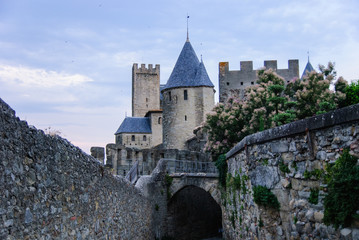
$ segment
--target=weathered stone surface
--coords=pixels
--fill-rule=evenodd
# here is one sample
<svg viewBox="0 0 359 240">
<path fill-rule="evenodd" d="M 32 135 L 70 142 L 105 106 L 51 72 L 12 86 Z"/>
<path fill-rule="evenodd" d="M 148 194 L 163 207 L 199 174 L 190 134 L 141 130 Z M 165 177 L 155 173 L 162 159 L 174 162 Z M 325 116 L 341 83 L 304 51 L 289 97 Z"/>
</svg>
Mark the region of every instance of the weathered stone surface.
<svg viewBox="0 0 359 240">
<path fill-rule="evenodd" d="M 359 154 L 359 104 L 354 106 L 300 121 L 247 136 L 230 151 L 226 155 L 228 159 L 228 171 L 232 173 L 241 173 L 241 179 L 245 179 L 244 175 L 249 176 L 249 180 L 244 182 L 245 191 L 241 190 L 233 192 L 227 191 L 223 204 L 224 231 L 226 239 L 359 239 L 359 229 L 354 220 L 348 230 L 336 229 L 323 223 L 324 212 L 323 195 L 327 188 L 321 177 L 312 176 L 308 178 L 308 174 L 316 169 L 324 171 L 326 165 L 335 161 L 340 156 L 342 148 L 351 147 L 350 154 Z M 281 206 L 279 212 L 271 208 L 254 203 L 252 187 L 258 185 L 266 186 L 277 198 Z M 312 189 L 320 189 L 318 204 L 313 204 L 308 201 Z M 287 169 L 280 164 L 280 160 L 290 168 Z M 267 159 L 266 164 L 262 163 L 261 159 Z M 310 140 L 309 142 L 307 130 L 309 130 Z M 234 202 L 233 196 L 239 196 Z M 233 221 L 236 228 L 233 227 Z"/>
<path fill-rule="evenodd" d="M 250 173 L 250 179 L 253 185 L 255 186 L 262 185 L 260 186 L 265 186 L 268 188 L 273 188 L 278 182 L 280 178 L 279 177 L 279 173 L 278 169 L 274 167 L 258 166 L 255 170 Z"/>
<path fill-rule="evenodd" d="M 275 142 L 270 144 L 271 150 L 274 153 L 283 153 L 288 152 L 289 147 L 289 143 L 285 141 L 281 141 L 279 142 Z"/>
<path fill-rule="evenodd" d="M 359 239 L 359 229 L 353 229 L 352 234 L 352 239 L 354 240 L 355 239 Z"/>
<path fill-rule="evenodd" d="M 46 135 L 43 131 L 28 127 L 26 123 L 15 117 L 15 112 L 5 103 L 0 98 L 0 239 L 154 239 L 152 220 L 153 209 L 152 204 L 137 189 L 122 178 L 114 177 L 99 161 L 84 153 L 65 139 L 57 136 Z"/>
<path fill-rule="evenodd" d="M 316 222 L 322 222 L 323 218 L 324 218 L 324 216 L 323 212 L 316 212 L 318 211 L 314 212 L 314 218 Z"/>
<path fill-rule="evenodd" d="M 349 237 L 351 237 L 352 230 L 347 228 L 345 228 L 341 230 L 340 233 L 342 238 L 345 239 L 349 239 Z"/>
</svg>

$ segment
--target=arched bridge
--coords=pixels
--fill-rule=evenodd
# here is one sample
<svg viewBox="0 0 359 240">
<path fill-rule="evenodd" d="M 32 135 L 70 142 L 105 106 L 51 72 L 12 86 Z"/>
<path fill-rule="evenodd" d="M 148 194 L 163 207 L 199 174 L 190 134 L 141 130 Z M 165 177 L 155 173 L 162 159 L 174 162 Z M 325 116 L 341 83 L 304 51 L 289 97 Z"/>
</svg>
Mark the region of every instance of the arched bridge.
<svg viewBox="0 0 359 240">
<path fill-rule="evenodd" d="M 174 195 L 179 191 L 183 189 L 188 186 L 194 186 L 200 188 L 209 193 L 218 204 L 220 203 L 220 193 L 218 189 L 218 171 L 216 167 L 213 162 L 202 162 L 182 160 L 167 159 L 163 159 L 166 163 L 166 171 L 169 176 L 173 179 L 172 183 L 169 189 L 171 194 Z"/>
<path fill-rule="evenodd" d="M 220 229 L 222 229 L 222 213 L 220 205 L 220 192 L 218 188 L 218 171 L 213 162 L 204 162 L 169 159 L 161 159 L 150 176 L 141 176 L 136 183 L 137 188 L 154 203 L 155 207 L 154 215 L 156 220 L 156 235 L 159 240 L 164 236 L 176 237 L 176 239 L 202 239 L 220 236 Z M 138 172 L 135 167 L 128 173 L 128 180 L 132 182 L 136 181 Z"/>
</svg>

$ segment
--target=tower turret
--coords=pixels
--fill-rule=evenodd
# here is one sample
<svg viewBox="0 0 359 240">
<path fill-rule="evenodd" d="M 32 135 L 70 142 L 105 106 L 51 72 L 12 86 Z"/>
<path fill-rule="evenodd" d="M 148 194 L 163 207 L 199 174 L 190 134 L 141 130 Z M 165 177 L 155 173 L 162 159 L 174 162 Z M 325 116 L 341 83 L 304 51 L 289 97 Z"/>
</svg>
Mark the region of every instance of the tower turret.
<svg viewBox="0 0 359 240">
<path fill-rule="evenodd" d="M 162 92 L 163 96 L 163 144 L 166 149 L 186 149 L 186 141 L 193 136 L 193 130 L 204 121 L 207 113 L 212 110 L 214 103 L 214 86 L 209 77 L 202 61 L 199 61 L 193 48 L 189 40 L 187 39 L 181 52 L 174 68 Z"/>
</svg>

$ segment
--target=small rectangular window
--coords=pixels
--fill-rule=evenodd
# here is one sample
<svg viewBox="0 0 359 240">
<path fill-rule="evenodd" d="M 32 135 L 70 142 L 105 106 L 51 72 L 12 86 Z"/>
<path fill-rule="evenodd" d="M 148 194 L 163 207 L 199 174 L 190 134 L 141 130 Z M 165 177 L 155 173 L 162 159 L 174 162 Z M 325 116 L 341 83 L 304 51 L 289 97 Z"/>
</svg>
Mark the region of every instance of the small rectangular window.
<svg viewBox="0 0 359 240">
<path fill-rule="evenodd" d="M 188 95 L 187 90 L 184 90 L 184 100 L 188 100 Z"/>
<path fill-rule="evenodd" d="M 254 85 L 254 82 L 251 82 L 251 85 Z"/>
<path fill-rule="evenodd" d="M 241 82 L 241 85 L 243 85 L 243 82 Z"/>
<path fill-rule="evenodd" d="M 172 100 L 171 93 L 170 91 L 168 95 L 169 95 L 169 101 L 171 101 Z"/>
<path fill-rule="evenodd" d="M 143 141 L 146 141 L 147 139 L 146 135 L 143 135 Z"/>
<path fill-rule="evenodd" d="M 135 135 L 132 135 L 131 137 L 131 141 L 135 141 Z"/>
</svg>

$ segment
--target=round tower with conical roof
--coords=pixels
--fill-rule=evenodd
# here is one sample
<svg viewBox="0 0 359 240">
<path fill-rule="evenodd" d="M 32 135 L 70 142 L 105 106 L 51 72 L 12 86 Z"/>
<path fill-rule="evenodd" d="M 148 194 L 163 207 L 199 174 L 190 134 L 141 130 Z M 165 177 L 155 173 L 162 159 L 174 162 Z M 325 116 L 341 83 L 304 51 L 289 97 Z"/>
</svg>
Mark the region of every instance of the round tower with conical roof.
<svg viewBox="0 0 359 240">
<path fill-rule="evenodd" d="M 187 39 L 171 74 L 165 86 L 162 90 L 163 98 L 163 144 L 165 149 L 187 149 L 186 141 L 194 136 L 193 130 L 203 122 L 206 118 L 206 114 L 212 110 L 214 106 L 214 86 L 209 77 L 202 61 L 199 61 L 193 48 L 188 38 Z"/>
</svg>

